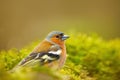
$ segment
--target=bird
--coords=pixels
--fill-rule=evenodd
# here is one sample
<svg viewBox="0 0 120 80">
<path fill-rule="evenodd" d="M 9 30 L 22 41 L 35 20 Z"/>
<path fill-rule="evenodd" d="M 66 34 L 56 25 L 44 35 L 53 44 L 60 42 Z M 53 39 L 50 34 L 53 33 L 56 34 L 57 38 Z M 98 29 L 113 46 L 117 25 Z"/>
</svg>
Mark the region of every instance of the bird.
<svg viewBox="0 0 120 80">
<path fill-rule="evenodd" d="M 59 31 L 53 31 L 49 33 L 46 37 L 41 43 L 36 46 L 38 47 L 35 47 L 31 53 L 22 60 L 19 62 L 18 66 L 24 66 L 33 64 L 31 65 L 34 66 L 34 65 L 39 63 L 41 66 L 46 66 L 54 69 L 58 69 L 62 68 L 66 60 L 66 49 L 65 42 L 69 37 L 69 36 L 64 34 L 63 32 Z"/>
</svg>

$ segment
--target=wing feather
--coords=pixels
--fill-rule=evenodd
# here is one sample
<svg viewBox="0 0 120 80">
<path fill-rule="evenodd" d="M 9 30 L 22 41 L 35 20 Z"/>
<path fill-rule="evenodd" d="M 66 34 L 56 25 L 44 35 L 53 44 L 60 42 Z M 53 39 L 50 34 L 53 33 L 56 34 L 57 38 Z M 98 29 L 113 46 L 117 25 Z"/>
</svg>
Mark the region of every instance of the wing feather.
<svg viewBox="0 0 120 80">
<path fill-rule="evenodd" d="M 61 48 L 57 45 L 55 45 L 51 46 L 48 50 L 48 51 L 34 52 L 33 52 L 20 62 L 19 65 L 25 65 L 33 62 L 35 64 L 37 62 L 38 62 L 42 65 L 48 63 L 50 63 L 54 61 L 59 59 L 60 57 L 61 52 L 62 52 Z"/>
</svg>

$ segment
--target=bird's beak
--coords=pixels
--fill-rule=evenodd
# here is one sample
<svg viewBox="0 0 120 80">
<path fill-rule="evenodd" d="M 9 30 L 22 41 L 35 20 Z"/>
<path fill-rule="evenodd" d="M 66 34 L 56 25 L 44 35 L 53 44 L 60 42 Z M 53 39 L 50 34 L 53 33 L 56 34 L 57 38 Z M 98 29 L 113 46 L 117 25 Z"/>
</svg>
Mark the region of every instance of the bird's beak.
<svg viewBox="0 0 120 80">
<path fill-rule="evenodd" d="M 63 37 L 62 35 L 62 40 L 65 40 L 69 38 L 69 36 L 68 35 L 64 35 Z"/>
</svg>

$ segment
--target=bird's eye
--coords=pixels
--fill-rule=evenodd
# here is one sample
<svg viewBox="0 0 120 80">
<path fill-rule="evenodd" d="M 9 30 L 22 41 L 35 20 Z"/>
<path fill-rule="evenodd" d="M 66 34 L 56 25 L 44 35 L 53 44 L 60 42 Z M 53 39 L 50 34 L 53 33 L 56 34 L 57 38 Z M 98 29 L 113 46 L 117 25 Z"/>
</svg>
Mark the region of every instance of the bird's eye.
<svg viewBox="0 0 120 80">
<path fill-rule="evenodd" d="M 63 36 L 65 34 L 61 33 L 60 36 Z"/>
<path fill-rule="evenodd" d="M 59 38 L 58 34 L 56 37 L 57 38 Z"/>
</svg>

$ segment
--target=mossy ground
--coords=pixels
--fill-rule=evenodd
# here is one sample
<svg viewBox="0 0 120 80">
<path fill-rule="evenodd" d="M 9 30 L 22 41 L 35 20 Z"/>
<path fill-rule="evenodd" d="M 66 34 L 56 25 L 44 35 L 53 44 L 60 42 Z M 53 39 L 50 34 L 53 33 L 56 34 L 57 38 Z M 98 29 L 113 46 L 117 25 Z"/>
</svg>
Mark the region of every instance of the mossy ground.
<svg viewBox="0 0 120 80">
<path fill-rule="evenodd" d="M 106 40 L 104 40 L 100 37 L 95 34 L 88 35 L 79 33 L 77 33 L 77 35 L 72 33 L 71 38 L 66 41 L 67 51 L 67 58 L 66 62 L 64 66 L 61 70 L 55 71 L 51 70 L 47 68 L 41 67 L 35 66 L 37 67 L 30 68 L 28 67 L 21 70 L 18 70 L 13 73 L 8 72 L 17 64 L 18 64 L 21 59 L 22 59 L 32 51 L 32 49 L 41 41 L 36 41 L 25 47 L 20 50 L 16 49 L 12 49 L 7 51 L 4 50 L 0 51 L 0 80 L 119 80 L 120 78 L 119 73 L 120 75 L 120 39 Z"/>
</svg>

